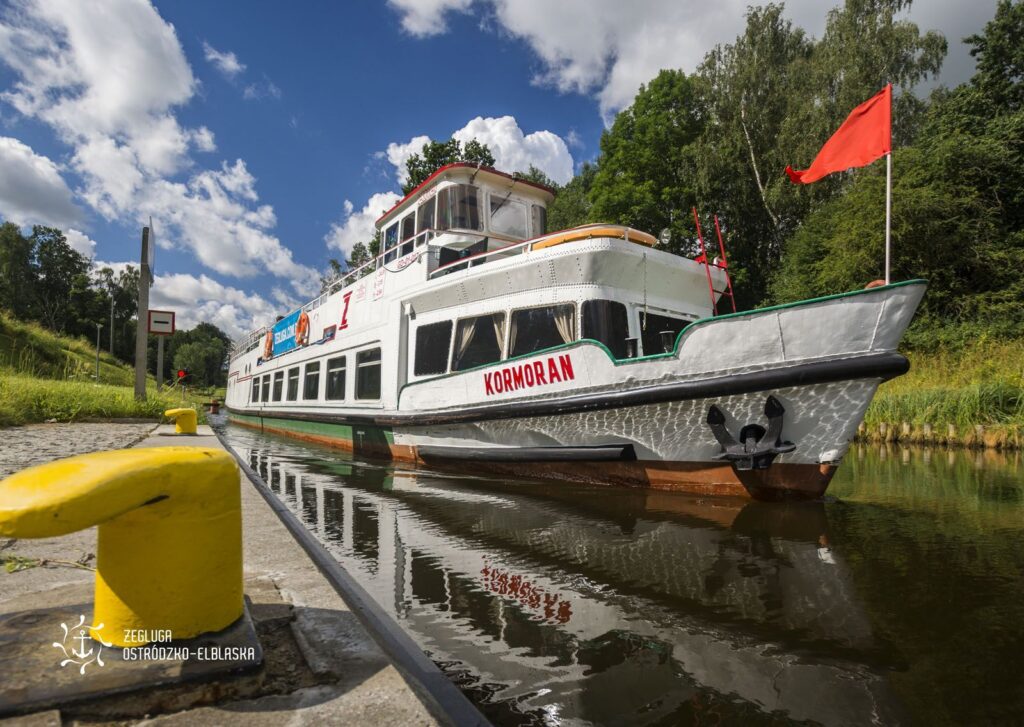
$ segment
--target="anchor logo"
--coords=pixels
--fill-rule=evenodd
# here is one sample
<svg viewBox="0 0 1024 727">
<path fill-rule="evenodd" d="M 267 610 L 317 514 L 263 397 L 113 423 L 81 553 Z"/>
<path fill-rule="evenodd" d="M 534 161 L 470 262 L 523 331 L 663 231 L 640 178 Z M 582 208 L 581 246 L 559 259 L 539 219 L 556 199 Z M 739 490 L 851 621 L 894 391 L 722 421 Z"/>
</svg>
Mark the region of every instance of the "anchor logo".
<svg viewBox="0 0 1024 727">
<path fill-rule="evenodd" d="M 99 632 L 104 628 L 103 623 L 92 628 L 95 638 L 90 636 L 88 627 L 84 627 L 85 617 L 80 615 L 79 623 L 70 628 L 64 623 L 60 623 L 64 634 L 61 642 L 53 642 L 52 646 L 61 650 L 65 658 L 60 663 L 61 668 L 73 663 L 78 666 L 80 674 L 84 675 L 87 666 L 94 663 L 103 668 L 105 664 L 102 658 L 102 650 L 104 646 L 111 647 L 113 643 L 105 642 Z"/>
</svg>

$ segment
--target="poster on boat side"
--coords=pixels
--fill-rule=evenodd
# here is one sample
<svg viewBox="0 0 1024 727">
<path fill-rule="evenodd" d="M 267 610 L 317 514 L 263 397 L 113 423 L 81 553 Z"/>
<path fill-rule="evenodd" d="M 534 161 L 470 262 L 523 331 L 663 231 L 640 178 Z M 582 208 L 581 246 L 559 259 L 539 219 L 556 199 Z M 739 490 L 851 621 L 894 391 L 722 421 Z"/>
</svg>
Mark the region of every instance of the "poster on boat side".
<svg viewBox="0 0 1024 727">
<path fill-rule="evenodd" d="M 295 331 L 298 319 L 302 309 L 298 309 L 283 318 L 273 326 L 274 356 L 296 349 Z"/>
</svg>

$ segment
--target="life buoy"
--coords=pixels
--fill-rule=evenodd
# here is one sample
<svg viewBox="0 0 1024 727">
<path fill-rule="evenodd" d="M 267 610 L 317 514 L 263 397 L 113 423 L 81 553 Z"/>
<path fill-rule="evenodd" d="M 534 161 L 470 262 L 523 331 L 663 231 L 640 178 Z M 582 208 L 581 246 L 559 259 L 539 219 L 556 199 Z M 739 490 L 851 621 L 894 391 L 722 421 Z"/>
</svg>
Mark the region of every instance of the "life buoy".
<svg viewBox="0 0 1024 727">
<path fill-rule="evenodd" d="M 307 345 L 309 336 L 309 315 L 303 310 L 300 314 L 297 323 L 295 336 L 297 346 L 303 346 Z"/>
<path fill-rule="evenodd" d="M 273 357 L 274 339 L 272 330 L 268 329 L 265 336 L 263 352 L 263 359 L 268 360 Z"/>
</svg>

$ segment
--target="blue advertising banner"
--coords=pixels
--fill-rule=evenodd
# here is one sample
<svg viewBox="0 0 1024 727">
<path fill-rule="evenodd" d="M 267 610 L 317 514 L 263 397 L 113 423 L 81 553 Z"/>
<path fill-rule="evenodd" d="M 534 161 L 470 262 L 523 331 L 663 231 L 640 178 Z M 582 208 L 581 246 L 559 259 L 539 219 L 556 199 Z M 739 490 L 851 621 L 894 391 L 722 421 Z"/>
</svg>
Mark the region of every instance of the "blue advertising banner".
<svg viewBox="0 0 1024 727">
<path fill-rule="evenodd" d="M 272 329 L 273 333 L 274 347 L 273 352 L 275 356 L 292 350 L 296 348 L 295 333 L 296 326 L 301 310 L 301 308 L 289 314 L 275 324 Z"/>
</svg>

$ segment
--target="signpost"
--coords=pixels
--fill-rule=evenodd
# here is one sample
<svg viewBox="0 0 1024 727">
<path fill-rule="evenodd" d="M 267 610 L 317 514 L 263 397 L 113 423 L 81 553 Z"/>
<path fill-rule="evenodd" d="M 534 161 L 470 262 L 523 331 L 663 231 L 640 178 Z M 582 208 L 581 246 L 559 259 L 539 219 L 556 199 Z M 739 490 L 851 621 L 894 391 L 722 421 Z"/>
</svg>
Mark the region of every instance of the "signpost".
<svg viewBox="0 0 1024 727">
<path fill-rule="evenodd" d="M 146 400 L 146 370 L 148 334 L 143 322 L 148 320 L 149 290 L 152 283 L 152 271 L 151 266 L 153 258 L 152 243 L 150 239 L 150 227 L 143 227 L 140 266 L 140 277 L 138 291 L 138 300 L 135 357 L 135 388 L 134 393 L 136 400 L 142 401 Z"/>
<path fill-rule="evenodd" d="M 158 336 L 157 343 L 156 384 L 158 391 L 162 390 L 163 378 L 163 367 L 164 337 L 173 334 L 175 330 L 175 313 L 170 311 L 149 310 L 148 317 L 147 333 Z"/>
</svg>

